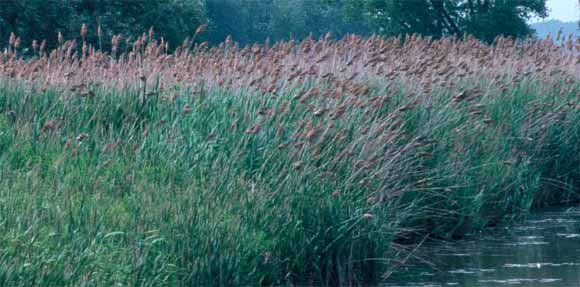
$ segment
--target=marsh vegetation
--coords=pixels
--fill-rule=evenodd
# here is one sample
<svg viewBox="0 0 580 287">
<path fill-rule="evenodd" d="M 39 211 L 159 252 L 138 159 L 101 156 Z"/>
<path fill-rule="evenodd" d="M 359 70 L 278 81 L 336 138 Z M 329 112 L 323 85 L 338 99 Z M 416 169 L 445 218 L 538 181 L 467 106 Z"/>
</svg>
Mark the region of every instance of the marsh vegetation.
<svg viewBox="0 0 580 287">
<path fill-rule="evenodd" d="M 576 201 L 580 176 L 580 41 L 569 38 L 521 41 L 498 37 L 492 46 L 469 37 L 434 40 L 415 36 L 389 38 L 348 36 L 338 41 L 328 37 L 241 47 L 230 39 L 214 47 L 185 41 L 172 54 L 152 30 L 121 50 L 117 35 L 106 52 L 83 41 L 60 40 L 60 46 L 52 51 L 37 43 L 32 56 L 21 57 L 22 44 L 14 36 L 0 58 L 0 286 L 166 286 L 270 284 L 341 284 L 381 282 L 400 266 L 425 238 L 449 239 L 517 218 L 536 206 Z"/>
</svg>

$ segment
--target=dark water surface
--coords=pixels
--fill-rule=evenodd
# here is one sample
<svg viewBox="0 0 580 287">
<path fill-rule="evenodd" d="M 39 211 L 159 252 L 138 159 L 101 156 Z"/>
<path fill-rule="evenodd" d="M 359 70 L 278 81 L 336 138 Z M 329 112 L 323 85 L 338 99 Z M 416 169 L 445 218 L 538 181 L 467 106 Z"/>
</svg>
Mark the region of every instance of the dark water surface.
<svg viewBox="0 0 580 287">
<path fill-rule="evenodd" d="M 392 275 L 389 283 L 382 286 L 472 286 L 476 287 L 493 286 L 528 286 L 569 287 L 580 286 L 580 206 L 571 208 L 546 210 L 531 215 L 523 222 L 507 229 L 456 242 L 429 244 L 418 256 L 431 264 L 415 260 L 402 271 Z"/>
</svg>

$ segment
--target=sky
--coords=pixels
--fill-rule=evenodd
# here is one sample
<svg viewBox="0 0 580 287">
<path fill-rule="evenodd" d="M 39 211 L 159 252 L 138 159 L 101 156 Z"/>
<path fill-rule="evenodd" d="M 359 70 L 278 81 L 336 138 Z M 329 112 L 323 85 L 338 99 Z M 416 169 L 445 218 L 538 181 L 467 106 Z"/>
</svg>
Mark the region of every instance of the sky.
<svg viewBox="0 0 580 287">
<path fill-rule="evenodd" d="M 566 22 L 574 21 L 578 21 L 580 17 L 580 13 L 579 0 L 547 0 L 547 5 L 550 12 L 548 18 L 545 20 L 552 19 L 557 19 Z"/>
</svg>

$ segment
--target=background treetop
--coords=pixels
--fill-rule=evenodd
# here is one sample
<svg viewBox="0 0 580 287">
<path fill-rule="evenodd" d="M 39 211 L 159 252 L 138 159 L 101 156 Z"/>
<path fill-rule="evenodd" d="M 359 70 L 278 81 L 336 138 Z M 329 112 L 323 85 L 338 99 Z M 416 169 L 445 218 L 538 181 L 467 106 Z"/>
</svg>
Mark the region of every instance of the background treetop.
<svg viewBox="0 0 580 287">
<path fill-rule="evenodd" d="M 33 40 L 47 40 L 49 48 L 58 45 L 58 31 L 67 39 L 80 38 L 79 29 L 84 23 L 87 28 L 86 41 L 108 48 L 113 35 L 122 34 L 125 40 L 134 39 L 154 26 L 157 36 L 162 37 L 174 47 L 193 34 L 198 26 L 208 23 L 208 30 L 195 40 L 216 43 L 223 42 L 228 35 L 243 45 L 267 40 L 300 39 L 310 36 L 318 37 L 330 31 L 337 38 L 349 33 L 367 35 L 374 34 L 389 35 L 418 33 L 436 38 L 444 36 L 470 34 L 489 43 L 499 35 L 522 37 L 530 35 L 533 31 L 527 23 L 530 18 L 547 16 L 546 0 L 258 0 L 142 0 L 138 1 L 116 0 L 3 0 L 0 9 L 0 46 L 7 47 L 11 32 L 20 37 L 23 46 L 30 47 Z M 97 31 L 99 26 L 101 30 L 100 39 Z"/>
</svg>

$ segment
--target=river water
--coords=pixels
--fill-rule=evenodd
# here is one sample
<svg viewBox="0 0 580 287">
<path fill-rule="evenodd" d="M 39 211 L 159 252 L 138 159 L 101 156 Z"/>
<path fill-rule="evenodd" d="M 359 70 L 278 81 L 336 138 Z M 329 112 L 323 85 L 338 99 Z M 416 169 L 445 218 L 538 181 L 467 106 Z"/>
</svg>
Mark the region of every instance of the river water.
<svg viewBox="0 0 580 287">
<path fill-rule="evenodd" d="M 464 286 L 475 287 L 498 286 L 528 286 L 569 287 L 580 286 L 580 207 L 545 210 L 531 215 L 524 221 L 514 226 L 458 241 L 443 243 L 428 243 L 412 262 L 391 276 L 385 287 L 404 286 Z"/>
</svg>

